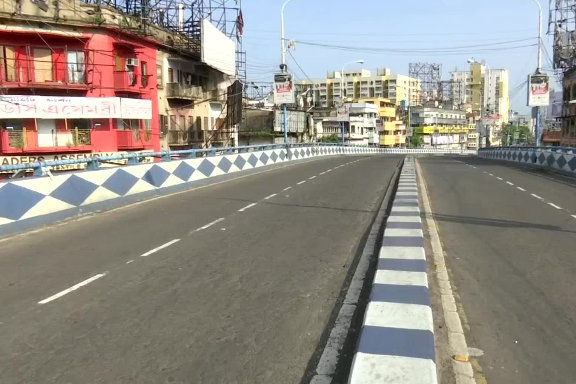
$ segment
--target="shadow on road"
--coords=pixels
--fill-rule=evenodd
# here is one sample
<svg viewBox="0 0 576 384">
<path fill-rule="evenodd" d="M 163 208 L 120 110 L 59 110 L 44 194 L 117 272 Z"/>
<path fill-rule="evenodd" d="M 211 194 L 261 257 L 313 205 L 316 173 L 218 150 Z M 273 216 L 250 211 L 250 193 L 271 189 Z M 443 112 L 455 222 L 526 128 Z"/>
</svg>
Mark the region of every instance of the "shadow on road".
<svg viewBox="0 0 576 384">
<path fill-rule="evenodd" d="M 505 228 L 528 228 L 567 233 L 576 233 L 576 231 L 565 230 L 557 226 L 526 222 L 515 221 L 473 217 L 459 216 L 440 214 L 432 214 L 433 218 L 438 221 L 451 222 L 463 224 L 467 224 Z"/>
</svg>

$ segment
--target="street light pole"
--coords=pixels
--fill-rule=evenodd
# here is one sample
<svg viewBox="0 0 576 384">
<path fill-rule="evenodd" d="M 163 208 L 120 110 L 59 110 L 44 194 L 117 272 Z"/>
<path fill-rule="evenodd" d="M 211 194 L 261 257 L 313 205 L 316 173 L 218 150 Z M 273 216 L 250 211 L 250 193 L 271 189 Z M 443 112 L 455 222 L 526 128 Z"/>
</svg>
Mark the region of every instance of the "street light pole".
<svg viewBox="0 0 576 384">
<path fill-rule="evenodd" d="M 542 8 L 538 0 L 534 0 L 539 8 L 539 24 L 538 47 L 538 60 L 536 74 L 540 74 L 542 71 L 542 61 L 541 57 L 542 53 Z M 540 141 L 541 119 L 541 107 L 536 107 L 537 111 L 535 133 L 536 147 L 540 147 Z"/>
<path fill-rule="evenodd" d="M 362 65 L 363 63 L 364 65 L 364 60 L 360 59 L 362 60 L 358 60 L 347 63 L 343 65 L 341 74 L 340 91 L 340 97 L 342 105 L 343 108 L 344 106 L 344 73 L 345 67 L 351 64 L 357 63 Z M 341 123 L 342 141 L 343 145 L 345 145 L 345 123 L 343 122 Z"/>
<path fill-rule="evenodd" d="M 284 22 L 284 7 L 292 0 L 286 0 L 282 6 L 281 11 L 281 63 L 280 68 L 282 73 L 287 73 L 287 67 L 285 61 L 285 54 L 286 50 L 285 45 Z M 287 106 L 285 103 L 283 106 L 283 112 L 284 134 L 285 144 L 288 148 L 288 125 Z"/>
</svg>

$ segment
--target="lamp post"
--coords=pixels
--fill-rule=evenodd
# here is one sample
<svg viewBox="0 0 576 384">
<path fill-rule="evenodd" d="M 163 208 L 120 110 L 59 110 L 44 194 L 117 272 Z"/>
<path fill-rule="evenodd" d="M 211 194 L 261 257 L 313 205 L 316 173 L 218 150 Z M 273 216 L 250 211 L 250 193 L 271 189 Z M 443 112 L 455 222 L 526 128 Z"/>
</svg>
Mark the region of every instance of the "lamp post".
<svg viewBox="0 0 576 384">
<path fill-rule="evenodd" d="M 343 65 L 341 74 L 340 91 L 340 96 L 342 105 L 344 108 L 344 70 L 346 66 L 357 63 L 362 65 L 364 64 L 364 60 L 360 59 L 362 60 L 358 60 L 347 63 Z M 341 124 L 342 139 L 342 143 L 345 144 L 345 124 L 343 121 Z"/>
<path fill-rule="evenodd" d="M 282 73 L 287 73 L 287 67 L 285 61 L 285 54 L 286 50 L 285 46 L 284 29 L 284 7 L 292 0 L 288 0 L 283 3 L 281 10 L 281 63 L 280 68 Z M 283 112 L 284 134 L 285 143 L 288 151 L 288 125 L 287 106 L 285 103 L 283 106 Z"/>
<path fill-rule="evenodd" d="M 539 18 L 538 51 L 538 60 L 537 64 L 536 75 L 542 73 L 542 61 L 541 57 L 542 53 L 542 8 L 538 0 L 534 0 L 539 8 Z M 536 147 L 539 147 L 541 143 L 540 144 L 541 116 L 541 107 L 535 107 L 537 110 L 535 131 Z"/>
</svg>

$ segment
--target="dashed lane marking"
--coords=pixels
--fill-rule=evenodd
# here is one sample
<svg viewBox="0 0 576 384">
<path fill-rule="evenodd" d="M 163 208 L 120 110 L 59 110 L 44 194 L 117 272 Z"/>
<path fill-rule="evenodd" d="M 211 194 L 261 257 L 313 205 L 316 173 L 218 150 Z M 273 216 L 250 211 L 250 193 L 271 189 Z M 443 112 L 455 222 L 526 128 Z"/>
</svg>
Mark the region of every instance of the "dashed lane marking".
<svg viewBox="0 0 576 384">
<path fill-rule="evenodd" d="M 544 199 L 543 198 L 537 195 L 532 193 L 531 196 L 532 196 L 540 200 Z"/>
<path fill-rule="evenodd" d="M 284 187 L 283 191 L 286 191 L 291 189 L 293 187 L 290 186 L 285 188 Z"/>
<path fill-rule="evenodd" d="M 307 182 L 306 181 L 305 179 L 304 181 L 298 182 L 297 185 L 301 185 Z"/>
<path fill-rule="evenodd" d="M 106 273 L 101 273 L 83 281 L 71 287 L 60 292 L 41 301 L 37 303 L 39 304 L 45 304 L 57 299 L 90 283 L 106 275 Z"/>
<path fill-rule="evenodd" d="M 197 229 L 199 230 L 196 231 L 199 231 L 207 229 L 216 224 L 226 219 L 224 218 L 220 218 L 216 220 L 203 226 Z"/>
<path fill-rule="evenodd" d="M 145 257 L 149 256 L 154 253 L 158 252 L 158 251 L 170 246 L 171 245 L 175 244 L 177 242 L 181 240 L 179 239 L 175 239 L 171 241 L 162 245 L 147 252 L 141 255 L 141 257 Z"/>
<path fill-rule="evenodd" d="M 323 175 L 327 172 L 322 172 L 318 175 Z"/>
<path fill-rule="evenodd" d="M 272 195 L 265 197 L 264 200 L 268 200 L 278 195 L 276 194 L 272 194 Z"/>
<path fill-rule="evenodd" d="M 559 209 L 563 209 L 562 208 L 554 204 L 549 202 L 548 205 L 549 205 L 555 208 L 556 209 L 561 210 Z"/>
<path fill-rule="evenodd" d="M 248 205 L 243 208 L 239 209 L 238 212 L 243 212 L 257 205 L 257 203 L 253 203 Z"/>
<path fill-rule="evenodd" d="M 496 177 L 497 179 L 502 181 L 503 179 L 500 177 Z"/>
<path fill-rule="evenodd" d="M 312 180 L 316 178 L 318 176 L 312 176 L 308 179 L 311 180 Z"/>
<path fill-rule="evenodd" d="M 521 191 L 526 192 L 526 190 L 525 189 L 521 187 L 517 187 L 517 189 L 519 189 Z"/>
<path fill-rule="evenodd" d="M 514 185 L 514 184 L 508 181 L 506 181 L 506 183 L 512 186 Z"/>
</svg>

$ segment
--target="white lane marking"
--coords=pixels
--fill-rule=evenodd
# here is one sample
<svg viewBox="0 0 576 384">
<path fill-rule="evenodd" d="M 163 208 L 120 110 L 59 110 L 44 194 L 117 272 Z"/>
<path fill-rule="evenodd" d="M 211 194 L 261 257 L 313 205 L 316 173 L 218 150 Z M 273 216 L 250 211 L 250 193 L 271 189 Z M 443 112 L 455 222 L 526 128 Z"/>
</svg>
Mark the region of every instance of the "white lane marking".
<svg viewBox="0 0 576 384">
<path fill-rule="evenodd" d="M 250 204 L 245 207 L 238 210 L 238 212 L 243 212 L 250 208 L 255 206 L 256 204 L 257 206 L 257 203 L 253 203 L 251 204 Z"/>
<path fill-rule="evenodd" d="M 146 257 L 152 254 L 169 246 L 181 240 L 179 239 L 175 239 L 171 241 L 162 245 L 147 252 L 141 255 L 141 257 Z"/>
<path fill-rule="evenodd" d="M 308 179 L 311 180 L 312 180 L 316 178 L 318 176 L 312 176 Z"/>
<path fill-rule="evenodd" d="M 572 217 L 576 219 L 576 215 L 571 215 Z"/>
<path fill-rule="evenodd" d="M 305 183 L 306 181 L 305 179 L 304 181 L 298 182 L 297 185 L 301 185 Z"/>
<path fill-rule="evenodd" d="M 518 187 L 516 188 L 522 191 L 525 192 L 526 190 L 520 187 Z"/>
<path fill-rule="evenodd" d="M 323 175 L 327 172 L 322 172 L 318 175 Z"/>
<path fill-rule="evenodd" d="M 272 194 L 272 195 L 265 197 L 264 200 L 268 200 L 278 195 L 276 194 Z"/>
<path fill-rule="evenodd" d="M 286 191 L 291 189 L 293 187 L 290 186 L 285 188 L 284 187 L 283 191 Z"/>
<path fill-rule="evenodd" d="M 489 173 L 490 176 L 495 176 L 493 174 Z"/>
<path fill-rule="evenodd" d="M 506 183 L 512 186 L 514 185 L 514 184 L 508 181 L 506 181 Z"/>
<path fill-rule="evenodd" d="M 201 227 L 196 231 L 199 231 L 204 230 L 226 219 L 224 218 L 220 218 L 216 220 Z"/>
<path fill-rule="evenodd" d="M 332 171 L 332 169 L 330 169 L 325 172 L 328 173 Z"/>
<path fill-rule="evenodd" d="M 562 208 L 552 203 L 549 203 L 547 204 L 559 210 L 562 209 Z"/>
<path fill-rule="evenodd" d="M 530 195 L 538 199 L 542 200 L 543 198 L 537 195 L 533 194 Z"/>
<path fill-rule="evenodd" d="M 487 174 L 486 170 L 485 172 L 484 170 L 483 173 Z"/>
<path fill-rule="evenodd" d="M 128 260 L 130 261 L 126 262 L 126 264 L 129 264 L 135 261 L 133 260 Z"/>
<path fill-rule="evenodd" d="M 472 168 L 477 169 L 477 167 L 473 166 L 472 167 Z"/>
<path fill-rule="evenodd" d="M 503 179 L 499 177 L 497 177 L 497 179 L 502 181 Z"/>
<path fill-rule="evenodd" d="M 106 275 L 106 273 L 102 273 L 94 276 L 75 285 L 58 293 L 43 300 L 37 303 L 40 304 L 45 304 L 57 299 L 71 292 L 76 290 L 81 287 L 86 285 Z"/>
</svg>

